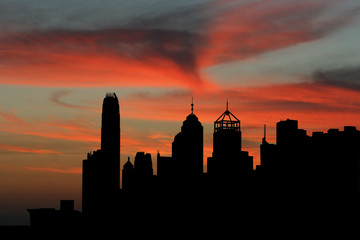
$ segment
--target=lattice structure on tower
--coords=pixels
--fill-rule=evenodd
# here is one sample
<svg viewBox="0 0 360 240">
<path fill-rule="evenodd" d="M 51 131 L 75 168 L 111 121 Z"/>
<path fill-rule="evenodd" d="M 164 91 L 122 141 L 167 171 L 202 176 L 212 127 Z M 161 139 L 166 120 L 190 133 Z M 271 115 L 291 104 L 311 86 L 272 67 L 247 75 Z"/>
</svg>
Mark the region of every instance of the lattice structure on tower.
<svg viewBox="0 0 360 240">
<path fill-rule="evenodd" d="M 227 105 L 226 110 L 214 123 L 214 131 L 217 132 L 221 130 L 228 130 L 239 131 L 240 133 L 240 120 L 235 117 L 228 109 L 228 102 Z"/>
</svg>

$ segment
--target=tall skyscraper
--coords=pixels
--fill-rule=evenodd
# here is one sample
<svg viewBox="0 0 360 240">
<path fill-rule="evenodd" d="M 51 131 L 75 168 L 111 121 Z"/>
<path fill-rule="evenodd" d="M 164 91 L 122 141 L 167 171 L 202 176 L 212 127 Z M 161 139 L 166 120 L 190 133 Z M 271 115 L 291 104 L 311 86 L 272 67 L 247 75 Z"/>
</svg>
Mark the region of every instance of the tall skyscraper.
<svg viewBox="0 0 360 240">
<path fill-rule="evenodd" d="M 104 163 L 108 168 L 108 179 L 110 191 L 118 191 L 120 187 L 120 121 L 119 104 L 118 99 L 115 93 L 107 93 L 105 98 L 103 102 L 102 111 L 101 141 L 101 149 L 104 155 Z"/>
<path fill-rule="evenodd" d="M 101 143 L 101 149 L 87 155 L 87 159 L 83 161 L 83 193 L 82 206 L 84 215 L 90 215 L 94 216 L 101 215 L 113 208 L 120 188 L 120 122 L 119 105 L 117 97 L 115 93 L 107 93 L 103 103 L 102 110 Z"/>
<path fill-rule="evenodd" d="M 172 157 L 176 165 L 177 174 L 184 177 L 181 178 L 185 180 L 187 179 L 202 176 L 203 172 L 203 127 L 196 116 L 193 111 L 194 105 L 192 101 L 191 108 L 191 112 L 186 118 L 181 128 L 181 132 L 176 135 L 172 144 Z"/>
</svg>

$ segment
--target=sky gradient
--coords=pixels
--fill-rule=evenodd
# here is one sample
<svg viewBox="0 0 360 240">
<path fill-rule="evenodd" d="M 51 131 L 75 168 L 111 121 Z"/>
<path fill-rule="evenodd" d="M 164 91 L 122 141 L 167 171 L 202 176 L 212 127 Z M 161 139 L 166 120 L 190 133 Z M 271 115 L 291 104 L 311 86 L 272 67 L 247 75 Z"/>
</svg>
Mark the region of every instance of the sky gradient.
<svg viewBox="0 0 360 240">
<path fill-rule="evenodd" d="M 132 162 L 137 151 L 152 153 L 155 174 L 157 150 L 163 155 L 171 156 L 171 143 L 190 111 L 191 98 L 194 97 L 194 112 L 204 127 L 204 164 L 212 151 L 213 122 L 224 112 L 228 99 L 230 111 L 240 120 L 243 137 L 243 149 L 254 156 L 254 165 L 259 164 L 259 145 L 263 136 L 263 125 L 267 125 L 267 140 L 275 143 L 275 123 L 288 118 L 299 120 L 299 127 L 307 130 L 309 135 L 314 131 L 326 131 L 330 128 L 341 128 L 346 125 L 360 127 L 360 2 L 356 0 L 335 1 L 331 0 L 306 1 L 282 0 L 233 1 L 189 0 L 181 1 L 151 0 L 118 1 L 78 0 L 49 1 L 45 0 L 0 0 L 0 225 L 29 224 L 28 208 L 52 207 L 59 208 L 59 199 L 74 199 L 76 209 L 81 210 L 81 167 L 87 153 L 100 148 L 101 104 L 106 92 L 115 92 L 119 98 L 121 119 L 121 166 L 130 155 Z"/>
</svg>

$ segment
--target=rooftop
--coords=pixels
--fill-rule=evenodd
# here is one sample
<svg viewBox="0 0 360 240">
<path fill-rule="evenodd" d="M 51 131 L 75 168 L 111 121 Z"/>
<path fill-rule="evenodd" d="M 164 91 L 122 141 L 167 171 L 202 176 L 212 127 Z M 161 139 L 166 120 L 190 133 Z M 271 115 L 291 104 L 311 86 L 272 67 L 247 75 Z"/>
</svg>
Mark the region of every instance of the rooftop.
<svg viewBox="0 0 360 240">
<path fill-rule="evenodd" d="M 228 109 L 228 103 L 227 101 L 226 110 L 214 123 L 214 128 L 215 132 L 226 129 L 231 130 L 240 131 L 240 120 L 233 115 Z"/>
</svg>

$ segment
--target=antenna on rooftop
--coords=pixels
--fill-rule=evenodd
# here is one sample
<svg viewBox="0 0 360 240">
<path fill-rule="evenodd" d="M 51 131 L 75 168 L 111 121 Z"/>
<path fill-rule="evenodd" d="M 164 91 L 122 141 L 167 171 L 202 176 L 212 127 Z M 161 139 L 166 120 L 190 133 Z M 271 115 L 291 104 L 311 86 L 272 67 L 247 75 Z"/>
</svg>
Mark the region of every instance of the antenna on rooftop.
<svg viewBox="0 0 360 240">
<path fill-rule="evenodd" d="M 266 124 L 264 124 L 264 140 L 266 140 Z"/>
<path fill-rule="evenodd" d="M 193 106 L 194 106 L 193 101 L 193 96 L 192 98 L 191 108 L 191 112 L 193 115 L 193 109 L 194 111 Z"/>
</svg>

